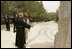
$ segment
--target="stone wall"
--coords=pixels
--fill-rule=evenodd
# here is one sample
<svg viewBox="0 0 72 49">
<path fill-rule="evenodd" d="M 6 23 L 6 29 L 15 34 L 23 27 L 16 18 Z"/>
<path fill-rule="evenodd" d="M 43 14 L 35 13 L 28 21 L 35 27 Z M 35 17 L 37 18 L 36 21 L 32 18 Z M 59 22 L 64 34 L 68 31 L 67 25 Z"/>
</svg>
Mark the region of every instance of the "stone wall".
<svg viewBox="0 0 72 49">
<path fill-rule="evenodd" d="M 58 28 L 58 32 L 55 36 L 55 40 L 54 45 L 55 48 L 70 48 L 71 46 L 71 1 L 60 1 L 59 13 L 59 17 Z"/>
</svg>

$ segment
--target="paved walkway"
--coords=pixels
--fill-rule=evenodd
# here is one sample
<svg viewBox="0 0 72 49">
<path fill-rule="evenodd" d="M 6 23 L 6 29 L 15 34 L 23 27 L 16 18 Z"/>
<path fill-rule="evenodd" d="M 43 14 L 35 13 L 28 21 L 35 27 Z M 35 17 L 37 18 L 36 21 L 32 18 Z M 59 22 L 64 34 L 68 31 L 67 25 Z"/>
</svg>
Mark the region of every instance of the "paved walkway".
<svg viewBox="0 0 72 49">
<path fill-rule="evenodd" d="M 34 27 L 32 27 L 28 33 L 28 38 L 26 47 L 29 48 L 53 48 L 54 44 L 54 39 L 55 35 L 58 31 L 58 24 L 57 23 L 53 21 L 49 21 L 49 22 L 35 23 L 34 22 Z M 13 33 L 13 28 L 12 26 L 10 31 L 7 31 L 4 29 L 1 30 L 1 47 L 4 48 L 18 48 L 16 47 L 15 47 L 14 43 L 15 45 L 15 37 L 16 33 Z"/>
</svg>

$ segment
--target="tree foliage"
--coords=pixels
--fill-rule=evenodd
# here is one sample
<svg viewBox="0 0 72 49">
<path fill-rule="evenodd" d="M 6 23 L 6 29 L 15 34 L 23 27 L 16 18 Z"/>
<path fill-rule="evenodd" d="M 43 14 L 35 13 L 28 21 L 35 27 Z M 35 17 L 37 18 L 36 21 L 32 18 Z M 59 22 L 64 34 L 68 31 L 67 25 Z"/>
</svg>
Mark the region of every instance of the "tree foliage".
<svg viewBox="0 0 72 49">
<path fill-rule="evenodd" d="M 52 20 L 53 19 L 57 19 L 58 15 L 57 14 L 59 13 L 52 14 L 48 14 L 44 8 L 42 2 L 32 1 L 1 1 L 1 15 L 2 17 L 6 14 L 11 17 L 12 16 L 16 15 L 14 14 L 19 14 L 20 12 L 27 13 L 29 14 L 31 19 L 40 19 L 44 20 L 45 19 Z"/>
</svg>

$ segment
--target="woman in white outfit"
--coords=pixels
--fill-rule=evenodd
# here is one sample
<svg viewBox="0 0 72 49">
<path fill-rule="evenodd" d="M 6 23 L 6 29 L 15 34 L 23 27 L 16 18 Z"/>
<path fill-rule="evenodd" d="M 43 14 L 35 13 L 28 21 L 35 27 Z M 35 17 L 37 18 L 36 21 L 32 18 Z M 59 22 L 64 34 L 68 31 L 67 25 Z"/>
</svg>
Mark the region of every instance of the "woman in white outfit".
<svg viewBox="0 0 72 49">
<path fill-rule="evenodd" d="M 27 15 L 26 13 L 24 16 L 24 20 L 23 18 L 24 22 L 26 22 L 28 24 L 30 24 L 29 17 L 28 13 Z M 25 28 L 26 36 L 26 40 L 28 40 L 28 35 L 29 29 Z"/>
</svg>

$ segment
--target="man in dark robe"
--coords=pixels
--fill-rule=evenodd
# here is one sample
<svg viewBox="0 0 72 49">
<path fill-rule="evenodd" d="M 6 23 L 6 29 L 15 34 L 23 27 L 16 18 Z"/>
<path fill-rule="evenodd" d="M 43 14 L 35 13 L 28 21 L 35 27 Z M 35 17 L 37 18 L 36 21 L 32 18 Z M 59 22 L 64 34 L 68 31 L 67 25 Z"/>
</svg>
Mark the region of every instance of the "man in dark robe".
<svg viewBox="0 0 72 49">
<path fill-rule="evenodd" d="M 31 29 L 29 28 L 32 27 L 23 21 L 23 17 L 19 17 L 17 23 L 17 27 L 16 40 L 16 46 L 20 48 L 25 48 L 26 40 L 25 34 L 26 36 L 25 32 L 25 28 Z"/>
<path fill-rule="evenodd" d="M 8 20 L 10 20 L 8 16 L 6 14 L 5 16 L 5 22 L 7 30 L 8 31 L 10 31 L 10 21 Z"/>
</svg>

